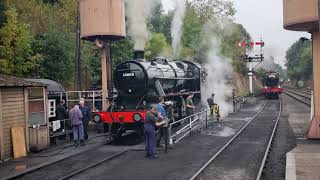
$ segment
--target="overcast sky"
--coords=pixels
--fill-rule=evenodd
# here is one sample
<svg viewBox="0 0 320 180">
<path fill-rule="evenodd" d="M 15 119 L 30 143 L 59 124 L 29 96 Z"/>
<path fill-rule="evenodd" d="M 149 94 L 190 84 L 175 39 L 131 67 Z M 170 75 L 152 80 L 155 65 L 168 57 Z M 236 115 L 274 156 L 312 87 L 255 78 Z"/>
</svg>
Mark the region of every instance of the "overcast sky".
<svg viewBox="0 0 320 180">
<path fill-rule="evenodd" d="M 310 38 L 310 35 L 307 33 L 297 32 L 284 30 L 283 25 L 283 9 L 282 0 L 234 0 L 235 7 L 237 11 L 236 18 L 236 22 L 240 23 L 248 30 L 250 34 L 254 39 L 259 40 L 261 36 L 266 43 L 265 50 L 265 55 L 268 56 L 273 55 L 275 58 L 277 63 L 283 65 L 285 60 L 285 52 L 295 41 L 301 37 L 306 37 Z"/>
<path fill-rule="evenodd" d="M 306 37 L 310 38 L 309 34 L 305 33 L 289 31 L 283 29 L 283 11 L 282 0 L 233 0 L 237 11 L 235 18 L 236 22 L 242 24 L 247 30 L 250 34 L 254 40 L 259 41 L 261 36 L 266 43 L 265 50 L 265 56 L 274 56 L 278 64 L 284 65 L 285 59 L 285 53 L 289 46 L 301 37 Z M 171 9 L 174 5 L 174 0 L 162 0 L 165 9 Z"/>
</svg>

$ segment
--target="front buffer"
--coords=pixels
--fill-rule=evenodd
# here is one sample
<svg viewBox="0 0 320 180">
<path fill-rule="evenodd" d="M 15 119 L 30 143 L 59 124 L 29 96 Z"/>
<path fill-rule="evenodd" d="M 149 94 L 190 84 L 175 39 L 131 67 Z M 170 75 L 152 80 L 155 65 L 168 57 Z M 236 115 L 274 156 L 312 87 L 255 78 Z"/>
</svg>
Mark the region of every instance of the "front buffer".
<svg viewBox="0 0 320 180">
<path fill-rule="evenodd" d="M 136 131 L 139 135 L 143 135 L 143 124 L 145 119 L 146 111 L 125 111 L 121 112 L 95 112 L 93 116 L 93 120 L 97 123 L 101 122 L 108 125 L 110 134 L 114 138 L 119 138 L 128 130 L 132 130 Z"/>
<path fill-rule="evenodd" d="M 280 95 L 283 91 L 283 88 L 279 87 L 266 87 L 262 89 L 263 93 L 265 94 L 266 98 L 271 99 L 278 99 L 279 97 L 279 93 Z"/>
</svg>

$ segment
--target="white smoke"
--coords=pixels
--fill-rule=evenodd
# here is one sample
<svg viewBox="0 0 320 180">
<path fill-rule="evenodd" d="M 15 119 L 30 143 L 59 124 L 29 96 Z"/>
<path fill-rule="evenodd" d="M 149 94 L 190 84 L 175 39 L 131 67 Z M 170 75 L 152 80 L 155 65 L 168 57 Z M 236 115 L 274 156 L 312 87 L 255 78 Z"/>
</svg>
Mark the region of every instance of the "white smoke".
<svg viewBox="0 0 320 180">
<path fill-rule="evenodd" d="M 129 30 L 128 34 L 133 38 L 134 42 L 134 49 L 137 50 L 144 50 L 145 44 L 148 40 L 149 38 L 149 34 L 150 34 L 147 27 L 147 19 L 151 16 L 153 8 L 159 3 L 159 0 L 126 0 L 126 14 L 128 18 L 129 26 Z"/>
<path fill-rule="evenodd" d="M 231 63 L 231 59 L 224 57 L 221 52 L 221 39 L 219 38 L 222 34 L 220 33 L 230 33 L 233 28 L 232 25 L 227 22 L 219 21 L 210 22 L 205 26 L 204 31 L 205 36 L 204 36 L 203 40 L 209 47 L 207 55 L 207 60 L 204 66 L 208 75 L 206 82 L 202 87 L 202 102 L 207 105 L 207 99 L 213 92 L 215 95 L 215 102 L 219 105 L 222 115 L 225 116 L 232 111 L 233 108 L 231 103 L 228 103 L 226 97 L 231 96 L 233 87 L 231 83 L 228 82 L 228 77 L 232 77 L 233 71 Z"/>
<path fill-rule="evenodd" d="M 182 34 L 183 34 L 183 21 L 185 16 L 186 6 L 186 0 L 175 0 L 176 7 L 174 13 L 174 15 L 171 26 L 171 32 L 172 42 L 173 54 L 175 58 L 179 56 L 180 55 L 181 47 L 180 43 Z"/>
</svg>

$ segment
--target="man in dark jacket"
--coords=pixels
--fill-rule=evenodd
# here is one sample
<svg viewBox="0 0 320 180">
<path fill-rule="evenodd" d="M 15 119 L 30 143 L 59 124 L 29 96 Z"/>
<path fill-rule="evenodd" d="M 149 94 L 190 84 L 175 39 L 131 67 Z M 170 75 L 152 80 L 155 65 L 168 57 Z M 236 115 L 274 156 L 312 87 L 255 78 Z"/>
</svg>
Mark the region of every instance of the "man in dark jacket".
<svg viewBox="0 0 320 180">
<path fill-rule="evenodd" d="M 159 121 L 159 117 L 162 118 L 160 113 L 158 113 L 157 108 L 157 106 L 153 106 L 151 110 L 146 113 L 144 126 L 146 141 L 146 148 L 145 146 L 146 156 L 144 157 L 155 159 L 159 157 L 155 155 L 156 137 L 156 133 L 155 128 L 156 126 L 160 126 L 164 124 L 164 121 L 160 122 L 157 121 Z"/>
<path fill-rule="evenodd" d="M 157 109 L 157 110 L 161 115 L 164 121 L 165 120 L 167 119 L 167 113 L 164 107 L 165 107 L 164 97 L 163 99 L 163 97 L 159 97 L 159 103 L 156 105 Z M 162 147 L 160 143 L 162 138 L 164 138 L 164 129 L 161 125 L 159 128 L 158 126 L 157 142 L 157 147 Z"/>
<path fill-rule="evenodd" d="M 60 100 L 59 104 L 56 108 L 56 119 L 59 120 L 63 120 L 68 118 L 68 114 L 67 110 L 65 106 L 65 102 L 64 100 Z"/>
<path fill-rule="evenodd" d="M 61 131 L 65 131 L 63 130 L 67 129 L 71 128 L 70 122 L 68 120 L 65 119 L 68 119 L 68 113 L 67 109 L 65 105 L 65 101 L 61 99 L 59 102 L 59 104 L 56 108 L 56 119 L 54 120 L 61 120 L 60 123 L 62 128 L 58 129 Z M 64 139 L 65 139 L 66 136 L 64 135 L 57 138 L 61 139 L 59 138 Z M 54 143 L 56 144 L 56 138 L 54 138 L 56 137 L 52 138 Z M 64 121 L 62 120 L 66 120 L 67 121 Z"/>
<path fill-rule="evenodd" d="M 90 109 L 86 106 L 85 107 L 85 103 L 84 101 L 80 101 L 79 103 L 81 112 L 82 112 L 83 117 L 82 120 L 84 128 L 84 139 L 87 140 L 88 140 L 88 135 L 87 131 L 88 125 L 90 121 L 91 117 L 91 113 Z"/>
</svg>

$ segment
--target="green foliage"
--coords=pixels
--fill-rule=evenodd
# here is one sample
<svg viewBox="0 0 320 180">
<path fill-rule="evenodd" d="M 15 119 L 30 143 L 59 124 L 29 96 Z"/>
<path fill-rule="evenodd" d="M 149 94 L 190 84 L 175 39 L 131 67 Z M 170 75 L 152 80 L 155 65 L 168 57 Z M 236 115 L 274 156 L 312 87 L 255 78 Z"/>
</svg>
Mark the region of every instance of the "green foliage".
<svg viewBox="0 0 320 180">
<path fill-rule="evenodd" d="M 301 39 L 297 41 L 287 50 L 286 54 L 286 58 L 287 62 L 286 61 L 287 73 L 288 77 L 292 80 L 297 80 L 295 81 L 304 80 L 310 80 L 312 75 L 312 45 L 310 40 L 307 40 Z"/>
<path fill-rule="evenodd" d="M 200 43 L 201 45 L 202 38 L 201 34 L 202 34 L 203 23 L 201 23 L 201 22 L 196 11 L 193 6 L 189 3 L 188 3 L 186 8 L 186 12 L 183 24 L 183 33 L 181 41 L 182 41 L 183 50 L 185 53 L 182 52 L 182 57 L 180 58 L 186 58 L 186 55 L 197 61 L 201 61 L 201 59 L 205 59 L 204 58 L 200 52 L 204 52 L 199 47 Z M 192 49 L 192 55 L 191 53 L 190 55 L 191 51 Z"/>
<path fill-rule="evenodd" d="M 47 3 L 53 5 L 58 4 L 62 5 L 61 4 L 60 0 L 43 0 L 44 3 Z"/>
<path fill-rule="evenodd" d="M 48 78 L 60 82 L 64 85 L 71 85 L 74 81 L 75 40 L 76 32 L 77 1 L 73 0 L 0 0 L 0 73 L 7 73 L 22 76 L 33 76 L 35 68 L 39 67 L 41 78 Z M 226 19 L 231 24 L 230 33 L 226 33 L 224 29 L 219 29 L 213 30 L 209 28 L 211 35 L 215 37 L 221 41 L 220 47 L 223 55 L 233 60 L 232 64 L 238 72 L 245 74 L 247 71 L 245 64 L 240 59 L 245 50 L 238 48 L 234 48 L 236 44 L 245 37 L 251 37 L 241 25 L 236 24 L 231 20 L 235 12 L 233 4 L 230 0 L 192 0 L 187 2 L 187 7 L 183 27 L 184 30 L 181 41 L 181 53 L 179 58 L 194 60 L 201 63 L 206 59 L 207 53 L 210 47 L 210 42 L 205 41 L 210 39 L 204 34 L 208 33 L 206 27 L 211 23 L 217 23 L 217 19 Z M 146 57 L 151 58 L 155 56 L 162 55 L 168 57 L 172 57 L 171 40 L 171 25 L 174 12 L 164 13 L 161 4 L 157 4 L 152 16 L 148 21 L 148 27 L 152 35 L 150 39 L 146 44 Z M 101 83 L 101 72 L 100 51 L 93 42 L 81 41 L 81 80 L 86 89 L 93 86 L 99 86 Z M 111 55 L 114 69 L 120 62 L 133 59 L 133 45 L 132 41 L 129 37 L 124 40 L 111 43 Z"/>
<path fill-rule="evenodd" d="M 133 46 L 134 48 L 133 41 L 129 38 L 119 41 L 115 42 L 114 41 L 111 45 L 111 55 L 114 67 L 123 62 L 127 60 L 129 60 L 133 59 Z"/>
<path fill-rule="evenodd" d="M 32 56 L 33 52 L 31 46 L 32 42 L 32 38 L 33 38 L 28 25 L 24 23 L 19 23 L 17 19 L 18 14 L 15 8 L 11 8 L 6 11 L 7 22 L 4 25 L 0 30 L 0 73 L 11 74 L 11 75 L 22 76 L 30 74 L 34 69 L 37 64 L 41 62 L 42 58 L 38 55 Z"/>
<path fill-rule="evenodd" d="M 223 55 L 233 60 L 232 63 L 235 68 L 236 71 L 243 75 L 246 75 L 248 71 L 246 64 L 243 60 L 243 58 L 245 54 L 245 49 L 238 47 L 238 43 L 242 41 L 244 39 L 251 39 L 250 35 L 249 34 L 244 27 L 240 24 L 236 24 L 232 23 L 230 26 L 231 30 L 231 33 L 228 33 L 224 34 L 221 46 L 222 51 L 221 49 Z"/>
<path fill-rule="evenodd" d="M 145 55 L 147 59 L 151 59 L 152 58 L 160 55 L 168 45 L 165 38 L 164 34 L 160 33 L 155 33 L 157 34 L 153 34 L 151 39 L 147 42 L 145 50 Z"/>
<path fill-rule="evenodd" d="M 199 16 L 202 21 L 206 21 L 217 17 L 224 18 L 232 17 L 235 15 L 236 11 L 234 8 L 233 2 L 229 0 L 191 0 L 189 4 L 193 6 Z"/>
<path fill-rule="evenodd" d="M 34 45 L 35 49 L 37 49 L 37 53 L 42 55 L 44 60 L 41 66 L 41 74 L 43 78 L 51 79 L 59 82 L 65 85 L 72 79 L 74 71 L 73 67 L 74 51 L 74 44 L 73 46 L 74 39 L 70 38 L 71 36 L 67 34 L 56 31 L 46 33 L 42 36 L 38 36 Z M 71 51 L 66 51 L 69 50 Z"/>
<path fill-rule="evenodd" d="M 5 16 L 6 7 L 5 0 L 0 0 L 0 29 L 6 21 L 6 14 Z"/>
<path fill-rule="evenodd" d="M 171 24 L 173 17 L 173 12 L 168 12 L 170 13 L 165 14 L 162 9 L 162 5 L 160 4 L 158 5 L 157 5 L 150 19 L 150 23 L 149 28 L 153 33 L 160 33 L 164 34 L 165 37 L 167 42 L 171 44 Z"/>
</svg>

